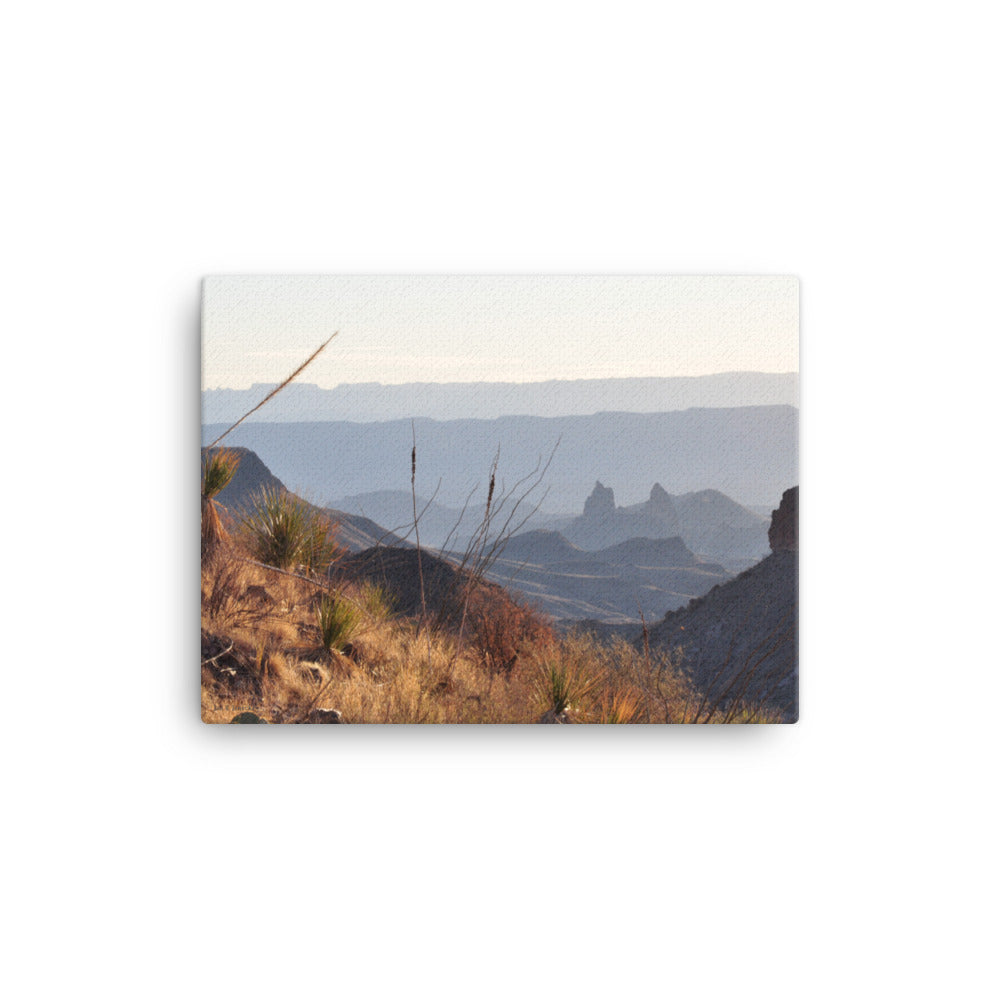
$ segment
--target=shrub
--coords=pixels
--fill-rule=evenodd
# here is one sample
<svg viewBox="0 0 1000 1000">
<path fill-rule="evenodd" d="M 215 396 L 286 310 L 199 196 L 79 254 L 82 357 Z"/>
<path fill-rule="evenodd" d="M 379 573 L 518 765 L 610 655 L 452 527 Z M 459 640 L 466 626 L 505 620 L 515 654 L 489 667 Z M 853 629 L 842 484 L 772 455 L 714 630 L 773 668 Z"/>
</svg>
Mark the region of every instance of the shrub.
<svg viewBox="0 0 1000 1000">
<path fill-rule="evenodd" d="M 340 551 L 335 539 L 335 527 L 322 513 L 297 496 L 282 490 L 265 488 L 252 497 L 248 507 L 242 514 L 241 523 L 249 551 L 259 561 L 283 570 L 299 566 L 309 571 L 324 571 Z"/>
<path fill-rule="evenodd" d="M 322 645 L 328 651 L 341 651 L 357 630 L 360 618 L 360 611 L 353 606 L 330 595 L 323 595 L 318 606 L 318 618 Z"/>
<path fill-rule="evenodd" d="M 539 697 L 543 711 L 552 712 L 557 716 L 569 710 L 574 710 L 582 715 L 586 713 L 592 695 L 605 681 L 604 673 L 598 664 L 588 659 L 569 655 L 564 648 L 560 656 L 542 661 L 535 691 Z"/>
<path fill-rule="evenodd" d="M 469 601 L 467 624 L 472 648 L 481 666 L 491 673 L 510 676 L 525 651 L 531 647 L 544 646 L 554 641 L 554 633 L 536 612 L 520 603 L 501 590 L 491 587 L 478 586 Z"/>
</svg>

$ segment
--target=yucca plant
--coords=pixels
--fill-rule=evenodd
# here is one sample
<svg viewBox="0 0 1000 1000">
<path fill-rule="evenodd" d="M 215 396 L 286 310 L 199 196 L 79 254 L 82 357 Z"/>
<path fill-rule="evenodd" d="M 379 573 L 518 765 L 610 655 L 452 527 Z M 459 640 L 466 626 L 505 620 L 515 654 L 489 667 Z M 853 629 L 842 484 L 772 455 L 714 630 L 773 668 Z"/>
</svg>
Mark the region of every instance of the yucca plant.
<svg viewBox="0 0 1000 1000">
<path fill-rule="evenodd" d="M 543 709 L 557 716 L 571 709 L 579 709 L 603 680 L 603 676 L 574 661 L 552 660 L 542 664 L 536 687 Z"/>
<path fill-rule="evenodd" d="M 355 607 L 326 593 L 321 599 L 318 608 L 318 621 L 322 645 L 329 652 L 334 651 L 341 652 L 356 632 L 360 621 L 360 611 Z"/>
<path fill-rule="evenodd" d="M 318 511 L 302 499 L 284 490 L 264 488 L 250 498 L 248 507 L 241 514 L 241 525 L 250 552 L 259 561 L 283 570 L 301 566 L 309 571 L 325 570 L 339 551 L 335 538 L 335 527 Z"/>
<path fill-rule="evenodd" d="M 362 583 L 360 594 L 361 603 L 369 617 L 377 621 L 383 621 L 391 616 L 393 611 L 394 603 L 393 597 L 385 587 L 369 582 Z"/>
<path fill-rule="evenodd" d="M 202 473 L 201 502 L 201 545 L 203 558 L 215 553 L 228 536 L 220 514 L 224 508 L 215 499 L 232 480 L 240 464 L 240 455 L 226 448 L 206 452 Z"/>
</svg>

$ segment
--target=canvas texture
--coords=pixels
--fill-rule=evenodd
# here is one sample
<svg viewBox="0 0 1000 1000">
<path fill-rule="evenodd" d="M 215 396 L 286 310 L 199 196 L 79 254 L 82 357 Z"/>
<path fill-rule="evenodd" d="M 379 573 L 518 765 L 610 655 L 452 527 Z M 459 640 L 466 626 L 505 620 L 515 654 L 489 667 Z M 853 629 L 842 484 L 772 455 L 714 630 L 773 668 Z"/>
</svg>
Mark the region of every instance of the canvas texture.
<svg viewBox="0 0 1000 1000">
<path fill-rule="evenodd" d="M 210 724 L 731 724 L 796 722 L 799 714 L 798 612 L 799 283 L 786 276 L 219 276 L 204 279 L 202 300 L 201 603 L 201 718 Z"/>
</svg>

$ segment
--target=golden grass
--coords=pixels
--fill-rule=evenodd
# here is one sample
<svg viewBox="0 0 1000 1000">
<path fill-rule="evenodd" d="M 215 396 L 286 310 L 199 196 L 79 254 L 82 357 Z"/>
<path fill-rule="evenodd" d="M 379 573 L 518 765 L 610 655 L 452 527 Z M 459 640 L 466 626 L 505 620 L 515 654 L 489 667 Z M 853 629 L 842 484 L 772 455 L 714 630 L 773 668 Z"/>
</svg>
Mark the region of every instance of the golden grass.
<svg viewBox="0 0 1000 1000">
<path fill-rule="evenodd" d="M 701 695 L 665 655 L 640 651 L 623 641 L 604 646 L 586 634 L 558 638 L 547 628 L 520 629 L 511 641 L 520 643 L 502 670 L 483 651 L 475 634 L 460 637 L 456 629 L 419 627 L 415 621 L 387 616 L 385 595 L 349 583 L 338 585 L 337 598 L 356 607 L 358 618 L 346 654 L 322 648 L 316 612 L 327 586 L 244 562 L 238 549 L 230 545 L 224 555 L 205 562 L 202 573 L 202 615 L 203 649 L 202 718 L 207 723 L 228 723 L 240 712 L 251 710 L 270 722 L 306 721 L 314 709 L 337 709 L 347 723 L 535 723 L 547 716 L 563 723 L 671 723 L 721 721 L 721 712 L 708 719 L 695 719 Z M 730 717 L 739 722 L 775 721 L 746 705 Z"/>
</svg>

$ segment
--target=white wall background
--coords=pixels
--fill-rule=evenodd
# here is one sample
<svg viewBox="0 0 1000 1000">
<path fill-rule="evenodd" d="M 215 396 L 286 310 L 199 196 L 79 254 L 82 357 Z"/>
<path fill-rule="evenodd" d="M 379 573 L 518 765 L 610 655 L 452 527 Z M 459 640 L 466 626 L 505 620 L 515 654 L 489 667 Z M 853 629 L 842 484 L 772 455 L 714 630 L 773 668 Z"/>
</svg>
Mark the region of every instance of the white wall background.
<svg viewBox="0 0 1000 1000">
<path fill-rule="evenodd" d="M 3 687 L 5 976 L 15 996 L 295 996 L 310 991 L 368 996 L 984 996 L 996 985 L 987 950 L 995 945 L 996 565 L 994 369 L 998 220 L 993 7 L 984 3 L 698 4 L 242 4 L 202 2 L 155 7 L 122 3 L 23 5 L 7 13 L 0 64 L 6 106 L 3 202 L 6 637 Z M 803 523 L 802 720 L 796 727 L 740 731 L 443 731 L 208 728 L 198 722 L 196 555 L 198 280 L 203 273 L 285 273 L 793 273 L 803 280 Z"/>
</svg>

